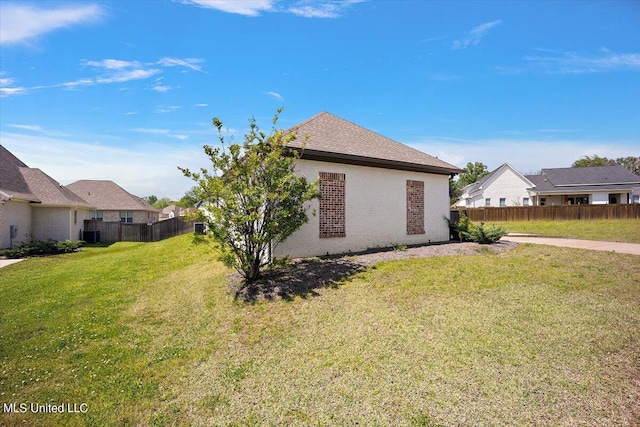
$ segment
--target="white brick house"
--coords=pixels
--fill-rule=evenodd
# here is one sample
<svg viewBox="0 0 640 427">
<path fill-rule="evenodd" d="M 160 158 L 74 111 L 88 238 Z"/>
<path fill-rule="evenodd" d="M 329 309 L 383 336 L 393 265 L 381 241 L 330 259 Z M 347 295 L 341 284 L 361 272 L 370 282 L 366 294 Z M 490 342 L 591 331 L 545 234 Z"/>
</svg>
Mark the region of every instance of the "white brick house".
<svg viewBox="0 0 640 427">
<path fill-rule="evenodd" d="M 323 111 L 289 130 L 298 134 L 298 139 L 289 144 L 290 148 L 300 150 L 305 135 L 309 135 L 295 170 L 312 182 L 319 178 L 322 197 L 309 203 L 309 212 L 315 212 L 308 222 L 275 249 L 274 256 L 302 257 L 353 252 L 404 244 L 422 244 L 449 241 L 449 229 L 445 218 L 449 218 L 449 176 L 462 171 L 457 167 Z"/>
</svg>

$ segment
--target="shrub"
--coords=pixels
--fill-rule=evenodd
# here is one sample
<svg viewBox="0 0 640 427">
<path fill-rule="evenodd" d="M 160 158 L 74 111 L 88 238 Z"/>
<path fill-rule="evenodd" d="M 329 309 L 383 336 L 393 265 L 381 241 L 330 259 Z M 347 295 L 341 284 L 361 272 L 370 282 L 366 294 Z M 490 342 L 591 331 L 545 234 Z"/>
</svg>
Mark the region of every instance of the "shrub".
<svg viewBox="0 0 640 427">
<path fill-rule="evenodd" d="M 448 222 L 450 230 L 450 234 L 453 239 L 457 238 L 461 241 L 468 240 L 467 236 L 466 236 L 473 224 L 471 222 L 468 218 L 464 210 L 459 211 L 459 218 L 457 222 L 453 222 L 445 217 L 445 220 Z"/>
<path fill-rule="evenodd" d="M 507 234 L 507 230 L 503 227 L 499 226 L 493 226 L 485 227 L 483 222 L 479 225 L 471 224 L 469 231 L 461 233 L 468 238 L 474 242 L 482 244 L 491 244 L 495 243 L 502 237 Z"/>
<path fill-rule="evenodd" d="M 51 240 L 47 241 L 38 241 L 23 245 L 17 248 L 0 251 L 0 255 L 10 259 L 23 258 L 35 256 L 43 256 L 52 255 L 75 252 L 86 242 L 82 241 L 72 241 L 68 240 L 62 241 L 56 241 Z"/>
</svg>

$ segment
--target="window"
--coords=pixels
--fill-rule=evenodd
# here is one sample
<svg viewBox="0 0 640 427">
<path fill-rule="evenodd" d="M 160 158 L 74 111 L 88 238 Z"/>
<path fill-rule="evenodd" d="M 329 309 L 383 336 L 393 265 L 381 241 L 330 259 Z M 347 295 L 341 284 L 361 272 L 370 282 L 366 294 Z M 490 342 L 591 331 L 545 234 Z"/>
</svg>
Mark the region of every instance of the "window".
<svg viewBox="0 0 640 427">
<path fill-rule="evenodd" d="M 101 211 L 92 211 L 91 214 L 91 219 L 99 222 L 103 222 L 103 212 Z"/>
<path fill-rule="evenodd" d="M 418 181 L 406 180 L 406 226 L 407 234 L 425 234 L 424 223 L 424 181 Z"/>
<path fill-rule="evenodd" d="M 540 198 L 540 206 L 545 206 L 546 204 L 546 198 L 542 197 L 544 198 Z"/>
<path fill-rule="evenodd" d="M 631 202 L 634 203 L 640 203 L 640 195 L 632 195 Z"/>
<path fill-rule="evenodd" d="M 529 206 L 530 204 L 530 199 L 528 197 L 524 197 L 523 200 L 523 206 Z"/>
<path fill-rule="evenodd" d="M 506 198 L 500 198 L 499 201 L 499 206 L 502 207 L 506 207 Z"/>
<path fill-rule="evenodd" d="M 120 221 L 123 223 L 133 223 L 133 212 L 129 211 L 121 211 L 120 214 Z"/>
<path fill-rule="evenodd" d="M 319 202 L 319 237 L 324 238 L 345 237 L 346 233 L 345 226 L 345 174 L 341 173 L 320 172 L 320 192 L 321 194 Z"/>
<path fill-rule="evenodd" d="M 490 198 L 486 198 L 485 201 L 485 205 L 486 207 L 490 207 L 491 205 L 491 200 Z"/>
</svg>

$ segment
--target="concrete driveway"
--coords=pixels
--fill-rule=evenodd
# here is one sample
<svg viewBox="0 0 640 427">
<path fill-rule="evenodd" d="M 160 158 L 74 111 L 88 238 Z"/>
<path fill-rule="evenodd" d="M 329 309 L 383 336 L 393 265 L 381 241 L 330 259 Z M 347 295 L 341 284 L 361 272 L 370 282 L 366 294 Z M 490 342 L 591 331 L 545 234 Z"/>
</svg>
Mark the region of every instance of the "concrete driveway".
<svg viewBox="0 0 640 427">
<path fill-rule="evenodd" d="M 0 259 L 0 268 L 2 268 L 15 263 L 23 261 L 25 259 Z"/>
<path fill-rule="evenodd" d="M 605 251 L 629 254 L 640 255 L 640 244 L 612 242 L 572 239 L 558 238 L 543 237 L 523 235 L 509 235 L 502 237 L 502 240 L 520 243 L 526 243 L 541 244 L 564 247 L 594 250 Z"/>
</svg>

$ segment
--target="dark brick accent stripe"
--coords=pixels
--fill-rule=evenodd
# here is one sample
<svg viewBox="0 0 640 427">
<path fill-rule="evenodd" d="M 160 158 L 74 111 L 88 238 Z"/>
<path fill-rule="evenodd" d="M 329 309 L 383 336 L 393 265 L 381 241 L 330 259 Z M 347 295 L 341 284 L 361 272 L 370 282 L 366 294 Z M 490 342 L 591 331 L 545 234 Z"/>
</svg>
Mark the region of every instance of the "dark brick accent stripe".
<svg viewBox="0 0 640 427">
<path fill-rule="evenodd" d="M 417 181 L 407 180 L 406 185 L 406 220 L 407 234 L 425 234 L 424 223 L 424 181 Z"/>
<path fill-rule="evenodd" d="M 320 189 L 321 195 L 319 203 L 319 238 L 345 237 L 345 173 L 340 173 L 320 172 Z"/>
</svg>

